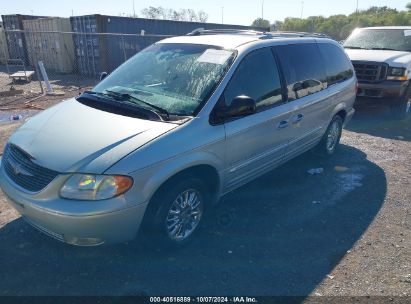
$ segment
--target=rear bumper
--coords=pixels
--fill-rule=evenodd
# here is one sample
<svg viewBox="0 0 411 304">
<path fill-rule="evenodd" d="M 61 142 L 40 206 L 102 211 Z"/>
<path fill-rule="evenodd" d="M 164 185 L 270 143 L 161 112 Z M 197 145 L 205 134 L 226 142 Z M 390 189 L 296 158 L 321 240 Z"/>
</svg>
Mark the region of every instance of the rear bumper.
<svg viewBox="0 0 411 304">
<path fill-rule="evenodd" d="M 401 98 L 405 93 L 410 82 L 411 81 L 387 81 L 389 80 L 378 83 L 359 83 L 359 89 L 358 87 L 357 97 L 362 97 L 378 99 L 393 98 Z"/>
<path fill-rule="evenodd" d="M 350 122 L 352 118 L 355 113 L 355 109 L 353 107 L 347 114 L 344 120 L 344 124 L 343 127 L 344 127 Z"/>
</svg>

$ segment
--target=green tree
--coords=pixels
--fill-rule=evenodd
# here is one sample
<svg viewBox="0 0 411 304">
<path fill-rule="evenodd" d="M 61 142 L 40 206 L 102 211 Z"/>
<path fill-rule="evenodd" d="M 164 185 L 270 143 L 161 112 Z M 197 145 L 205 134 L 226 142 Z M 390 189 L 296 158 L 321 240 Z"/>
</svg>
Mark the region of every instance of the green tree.
<svg viewBox="0 0 411 304">
<path fill-rule="evenodd" d="M 166 8 L 160 7 L 162 6 L 156 7 L 151 6 L 144 9 L 140 12 L 145 18 L 152 19 L 160 19 L 169 20 L 184 21 L 207 22 L 208 18 L 208 14 L 201 10 L 197 12 L 192 9 L 181 9 L 177 10 Z"/>
<path fill-rule="evenodd" d="M 268 20 L 260 18 L 256 18 L 258 19 L 255 19 L 251 25 L 251 26 L 258 27 L 263 27 L 269 29 L 270 27 L 270 22 Z"/>
<path fill-rule="evenodd" d="M 344 40 L 356 27 L 377 26 L 402 25 L 411 25 L 411 10 L 409 7 L 409 11 L 400 11 L 385 6 L 383 7 L 372 7 L 366 10 L 357 12 L 349 15 L 335 15 L 327 18 L 320 16 L 311 16 L 306 19 L 294 18 L 286 18 L 283 23 L 279 26 L 278 30 L 293 31 L 316 32 L 324 33 L 337 40 Z M 411 2 L 409 6 L 411 7 Z"/>
<path fill-rule="evenodd" d="M 409 2 L 408 4 L 407 2 L 406 8 L 409 10 L 411 10 L 411 2 Z"/>
<path fill-rule="evenodd" d="M 270 29 L 272 31 L 277 31 L 281 30 L 282 26 L 283 26 L 283 22 L 277 20 L 275 21 L 271 24 Z"/>
</svg>

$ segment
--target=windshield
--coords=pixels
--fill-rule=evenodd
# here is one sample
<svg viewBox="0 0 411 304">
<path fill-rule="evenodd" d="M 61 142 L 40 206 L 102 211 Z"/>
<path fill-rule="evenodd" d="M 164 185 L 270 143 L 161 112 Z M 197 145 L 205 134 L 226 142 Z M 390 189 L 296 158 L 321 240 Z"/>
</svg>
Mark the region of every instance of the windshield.
<svg viewBox="0 0 411 304">
<path fill-rule="evenodd" d="M 130 96 L 134 98 L 129 100 L 140 107 L 145 107 L 151 110 L 161 109 L 165 112 L 175 115 L 192 116 L 199 110 L 221 80 L 233 60 L 235 52 L 231 50 L 225 50 L 215 46 L 188 44 L 156 44 L 140 52 L 123 64 L 93 89 L 93 92 L 105 94 L 119 93 L 123 96 Z"/>
<path fill-rule="evenodd" d="M 402 51 L 407 51 L 411 52 L 411 30 L 395 29 L 357 29 L 349 36 L 344 44 L 345 49 L 346 48 L 373 49 L 380 49 Z"/>
</svg>

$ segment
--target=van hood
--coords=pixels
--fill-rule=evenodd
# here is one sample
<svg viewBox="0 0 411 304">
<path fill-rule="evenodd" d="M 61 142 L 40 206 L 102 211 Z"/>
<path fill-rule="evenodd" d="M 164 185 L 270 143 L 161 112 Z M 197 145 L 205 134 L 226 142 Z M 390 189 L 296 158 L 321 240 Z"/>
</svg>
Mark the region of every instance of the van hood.
<svg viewBox="0 0 411 304">
<path fill-rule="evenodd" d="M 177 124 L 146 120 L 110 113 L 84 105 L 73 98 L 49 109 L 33 117 L 13 134 L 9 142 L 19 147 L 33 157 L 35 163 L 47 168 L 63 173 L 73 172 L 92 173 L 98 174 L 102 173 L 115 163 L 128 154 L 165 133 L 177 127 Z"/>
<path fill-rule="evenodd" d="M 411 60 L 411 52 L 394 51 L 384 50 L 373 50 L 351 49 L 345 49 L 345 50 L 349 57 L 353 61 L 364 61 L 379 62 L 383 62 L 387 63 L 391 67 L 406 67 L 410 64 Z"/>
</svg>

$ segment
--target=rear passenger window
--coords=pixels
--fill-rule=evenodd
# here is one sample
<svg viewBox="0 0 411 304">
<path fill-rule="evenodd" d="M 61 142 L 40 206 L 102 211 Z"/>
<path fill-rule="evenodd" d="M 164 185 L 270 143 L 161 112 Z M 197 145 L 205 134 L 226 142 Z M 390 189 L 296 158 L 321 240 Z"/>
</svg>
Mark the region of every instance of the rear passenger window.
<svg viewBox="0 0 411 304">
<path fill-rule="evenodd" d="M 309 43 L 305 44 L 299 44 L 278 46 L 276 47 L 277 53 L 283 69 L 287 84 L 288 99 L 291 101 L 320 91 L 327 87 L 326 80 L 326 75 L 323 61 L 317 47 L 316 43 Z"/>
<path fill-rule="evenodd" d="M 345 80 L 353 77 L 354 73 L 348 59 L 343 50 L 336 46 L 332 44 L 326 43 L 319 43 L 318 46 L 322 57 L 323 57 L 326 69 L 327 78 L 328 86 Z"/>
<path fill-rule="evenodd" d="M 225 91 L 224 96 L 226 105 L 230 105 L 231 101 L 237 96 L 244 95 L 251 97 L 256 101 L 257 107 L 257 111 L 283 102 L 280 78 L 277 66 L 270 48 L 265 48 L 254 51 L 246 56 L 239 65 Z"/>
</svg>

